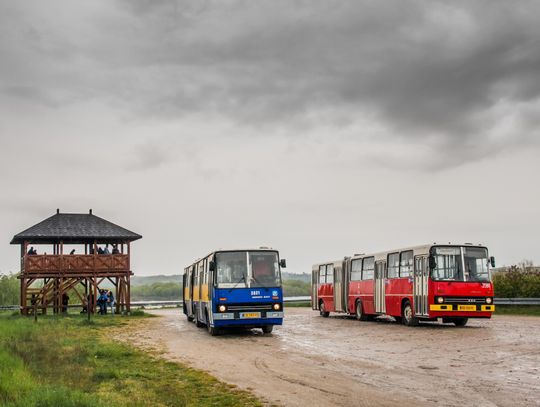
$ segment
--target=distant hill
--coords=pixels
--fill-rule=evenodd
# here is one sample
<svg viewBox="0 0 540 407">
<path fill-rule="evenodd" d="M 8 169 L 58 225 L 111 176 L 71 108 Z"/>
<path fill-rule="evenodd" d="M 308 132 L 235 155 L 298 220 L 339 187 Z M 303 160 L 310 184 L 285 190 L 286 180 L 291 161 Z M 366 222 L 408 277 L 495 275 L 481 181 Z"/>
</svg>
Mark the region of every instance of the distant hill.
<svg viewBox="0 0 540 407">
<path fill-rule="evenodd" d="M 157 283 L 182 283 L 182 275 L 167 275 L 145 276 L 138 276 L 136 275 L 131 278 L 131 282 L 132 286 L 136 286 L 149 285 Z M 311 279 L 310 274 L 305 273 L 299 274 L 287 272 L 282 272 L 282 280 L 295 280 L 310 283 Z"/>
<path fill-rule="evenodd" d="M 182 283 L 182 275 L 167 275 L 145 276 L 136 276 L 131 277 L 131 285 L 134 286 L 149 285 L 157 283 Z"/>
</svg>

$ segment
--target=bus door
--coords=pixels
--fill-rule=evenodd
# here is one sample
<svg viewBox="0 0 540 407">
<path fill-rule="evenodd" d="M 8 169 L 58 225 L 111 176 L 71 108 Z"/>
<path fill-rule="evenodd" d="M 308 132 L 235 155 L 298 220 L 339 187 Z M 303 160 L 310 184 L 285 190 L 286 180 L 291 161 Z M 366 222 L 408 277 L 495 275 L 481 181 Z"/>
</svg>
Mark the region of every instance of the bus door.
<svg viewBox="0 0 540 407">
<path fill-rule="evenodd" d="M 426 256 L 418 256 L 415 258 L 414 279 L 414 297 L 415 315 L 428 315 L 428 260 Z"/>
<path fill-rule="evenodd" d="M 385 294 L 385 287 L 386 261 L 381 261 L 375 263 L 375 271 L 374 275 L 375 281 L 374 297 L 375 311 L 377 313 L 386 313 Z"/>
<path fill-rule="evenodd" d="M 199 263 L 198 268 L 197 266 L 198 286 L 198 292 L 197 319 L 200 321 L 204 321 L 203 316 L 203 297 L 202 299 L 203 293 L 203 288 L 204 280 L 203 282 L 204 274 L 204 269 L 202 263 Z"/>
<path fill-rule="evenodd" d="M 351 258 L 347 257 L 343 262 L 343 285 L 344 311 L 350 313 L 356 310 L 349 310 L 349 286 L 350 282 L 351 264 Z"/>
<path fill-rule="evenodd" d="M 319 267 L 314 266 L 312 270 L 312 291 L 311 295 L 312 307 L 313 310 L 318 310 L 319 306 L 318 290 L 319 278 Z"/>
<path fill-rule="evenodd" d="M 334 267 L 334 307 L 335 311 L 344 312 L 343 301 L 343 275 L 344 269 L 343 265 L 337 265 L 337 263 Z"/>
</svg>

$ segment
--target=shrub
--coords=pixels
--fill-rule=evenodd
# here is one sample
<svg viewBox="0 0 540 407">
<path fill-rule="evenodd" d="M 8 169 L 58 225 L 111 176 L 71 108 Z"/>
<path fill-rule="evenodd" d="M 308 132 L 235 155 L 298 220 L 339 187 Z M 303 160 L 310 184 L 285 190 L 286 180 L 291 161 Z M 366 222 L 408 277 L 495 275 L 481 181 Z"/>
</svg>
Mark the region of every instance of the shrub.
<svg viewBox="0 0 540 407">
<path fill-rule="evenodd" d="M 540 271 L 536 268 L 532 266 L 530 262 L 524 262 L 519 266 L 510 266 L 505 270 L 497 272 L 493 275 L 493 280 L 496 297 L 505 298 L 540 298 Z"/>
</svg>

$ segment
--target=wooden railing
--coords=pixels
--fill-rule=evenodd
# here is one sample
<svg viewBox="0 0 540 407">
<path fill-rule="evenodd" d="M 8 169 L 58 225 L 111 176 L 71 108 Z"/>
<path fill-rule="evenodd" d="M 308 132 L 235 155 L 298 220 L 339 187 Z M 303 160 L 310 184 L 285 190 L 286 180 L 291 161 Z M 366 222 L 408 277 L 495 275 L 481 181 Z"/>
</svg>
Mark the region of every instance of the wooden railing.
<svg viewBox="0 0 540 407">
<path fill-rule="evenodd" d="M 125 254 L 116 254 L 112 255 L 26 255 L 23 262 L 24 266 L 23 270 L 26 273 L 54 272 L 100 272 L 125 271 L 129 271 L 129 255 Z"/>
</svg>

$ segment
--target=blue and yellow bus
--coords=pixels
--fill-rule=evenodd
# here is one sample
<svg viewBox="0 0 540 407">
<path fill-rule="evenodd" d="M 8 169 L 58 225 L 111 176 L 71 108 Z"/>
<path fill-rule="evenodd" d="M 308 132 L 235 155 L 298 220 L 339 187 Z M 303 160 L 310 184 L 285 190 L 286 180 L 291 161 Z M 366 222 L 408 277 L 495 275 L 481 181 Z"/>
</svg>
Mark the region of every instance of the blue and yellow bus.
<svg viewBox="0 0 540 407">
<path fill-rule="evenodd" d="M 197 327 L 206 326 L 210 335 L 218 335 L 223 329 L 232 327 L 245 328 L 261 328 L 265 334 L 271 333 L 274 325 L 283 325 L 283 298 L 281 280 L 281 268 L 286 268 L 286 261 L 280 258 L 277 250 L 262 247 L 257 249 L 231 250 L 217 250 L 198 260 L 184 269 L 183 282 L 183 311 L 189 321 L 194 321 Z"/>
</svg>

